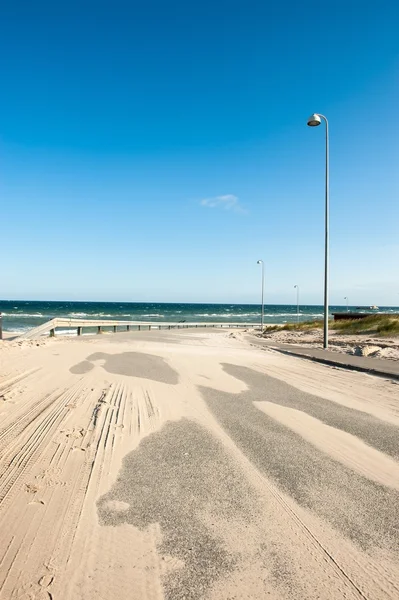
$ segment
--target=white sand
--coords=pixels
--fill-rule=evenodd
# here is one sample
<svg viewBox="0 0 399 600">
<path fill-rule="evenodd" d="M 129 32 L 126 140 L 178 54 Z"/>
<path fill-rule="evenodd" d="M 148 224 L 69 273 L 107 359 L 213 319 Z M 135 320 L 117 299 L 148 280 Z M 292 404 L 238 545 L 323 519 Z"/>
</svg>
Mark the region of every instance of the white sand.
<svg viewBox="0 0 399 600">
<path fill-rule="evenodd" d="M 399 337 L 381 337 L 362 334 L 355 335 L 351 334 L 341 334 L 330 329 L 329 336 L 329 349 L 334 352 L 392 360 L 399 360 Z M 275 343 L 299 345 L 306 347 L 322 348 L 323 334 L 321 328 L 307 331 L 290 331 L 278 330 L 264 333 L 264 339 Z"/>
<path fill-rule="evenodd" d="M 16 598 L 23 600 L 151 600 L 172 599 L 166 583 L 185 574 L 186 562 L 176 550 L 162 550 L 168 534 L 157 521 L 141 528 L 120 520 L 116 526 L 102 524 L 96 503 L 115 486 L 125 457 L 167 423 L 180 423 L 183 417 L 202 426 L 216 441 L 249 492 L 244 498 L 242 512 L 213 512 L 211 498 L 219 496 L 218 482 L 198 515 L 193 497 L 193 514 L 234 560 L 233 566 L 205 585 L 194 577 L 185 597 L 220 600 L 258 598 L 293 599 L 391 599 L 399 597 L 399 575 L 395 566 L 398 556 L 384 543 L 364 550 L 330 522 L 298 503 L 255 466 L 211 413 L 199 388 L 217 390 L 232 397 L 250 390 L 247 383 L 225 372 L 222 363 L 241 366 L 290 384 L 300 394 L 318 394 L 321 403 L 331 401 L 339 407 L 357 409 L 386 424 L 399 426 L 399 387 L 393 383 L 358 373 L 345 372 L 252 348 L 239 333 L 183 331 L 94 337 L 2 343 L 0 353 L 0 600 Z M 399 489 L 399 462 L 353 435 L 327 425 L 304 412 L 265 401 L 256 402 L 260 417 L 264 413 L 297 434 L 324 456 L 390 491 Z M 103 508 L 122 520 L 132 506 L 124 499 L 110 499 Z M 190 447 L 181 460 L 190 460 Z M 194 477 L 187 462 L 187 478 Z"/>
</svg>

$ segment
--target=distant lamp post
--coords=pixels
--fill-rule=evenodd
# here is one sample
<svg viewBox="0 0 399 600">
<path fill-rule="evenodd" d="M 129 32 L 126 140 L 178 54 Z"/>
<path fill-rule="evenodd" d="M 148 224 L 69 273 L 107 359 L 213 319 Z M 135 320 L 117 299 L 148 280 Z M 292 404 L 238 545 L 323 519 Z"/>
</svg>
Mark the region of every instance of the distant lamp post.
<svg viewBox="0 0 399 600">
<path fill-rule="evenodd" d="M 298 285 L 294 285 L 294 289 L 298 290 L 297 291 L 297 322 L 299 322 L 299 287 Z"/>
<path fill-rule="evenodd" d="M 347 301 L 346 302 L 347 312 L 349 312 L 348 299 L 348 297 L 343 298 Z"/>
<path fill-rule="evenodd" d="M 328 297 L 329 287 L 329 139 L 328 120 L 323 114 L 314 113 L 308 118 L 307 125 L 311 127 L 320 126 L 322 118 L 325 122 L 326 127 L 325 142 L 325 259 L 324 282 L 324 335 L 323 346 L 326 350 L 328 347 L 328 329 L 329 301 Z"/>
<path fill-rule="evenodd" d="M 256 264 L 260 264 L 262 268 L 261 275 L 261 330 L 263 334 L 264 324 L 264 264 L 263 260 L 258 260 Z"/>
</svg>

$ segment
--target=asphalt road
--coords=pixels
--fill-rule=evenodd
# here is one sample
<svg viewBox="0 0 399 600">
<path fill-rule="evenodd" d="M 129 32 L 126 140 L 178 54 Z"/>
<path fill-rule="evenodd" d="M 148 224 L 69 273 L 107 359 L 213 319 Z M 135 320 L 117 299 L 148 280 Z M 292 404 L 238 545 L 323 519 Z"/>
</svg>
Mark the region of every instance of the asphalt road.
<svg viewBox="0 0 399 600">
<path fill-rule="evenodd" d="M 98 505 L 101 522 L 107 526 L 128 523 L 143 530 L 152 523 L 160 523 L 163 537 L 159 550 L 162 555 L 172 555 L 185 568 L 177 569 L 165 579 L 165 597 L 170 600 L 207 598 L 212 586 L 242 565 L 244 559 L 238 550 L 228 551 L 214 522 L 254 524 L 261 518 L 263 509 L 260 497 L 235 459 L 235 452 L 240 454 L 280 492 L 290 498 L 297 505 L 339 534 L 361 553 L 373 557 L 377 552 L 399 558 L 399 493 L 357 472 L 330 455 L 327 449 L 320 449 L 290 428 L 259 410 L 258 403 L 270 403 L 286 409 L 303 413 L 334 430 L 345 432 L 375 450 L 399 460 L 398 427 L 368 413 L 305 392 L 276 378 L 247 367 L 225 363 L 221 366 L 226 374 L 244 383 L 248 389 L 240 393 L 229 393 L 204 385 L 200 391 L 208 409 L 225 435 L 233 444 L 235 451 L 228 450 L 208 429 L 194 420 L 186 419 L 167 424 L 158 432 L 143 440 L 138 449 L 125 459 L 117 481 L 110 492 L 100 500 Z M 273 544 L 266 535 L 255 542 L 257 553 L 269 568 L 269 588 L 259 584 L 259 594 L 247 596 L 263 598 L 274 585 L 285 598 L 288 590 L 294 590 L 297 598 L 314 597 L 302 589 L 304 585 L 286 552 L 271 552 Z M 347 597 L 368 597 L 367 583 L 358 575 L 347 577 L 345 583 L 351 591 Z M 128 511 L 116 513 L 107 509 L 114 501 L 128 503 Z M 227 598 L 246 598 L 242 589 Z M 337 592 L 331 591 L 325 597 L 338 598 Z"/>
</svg>

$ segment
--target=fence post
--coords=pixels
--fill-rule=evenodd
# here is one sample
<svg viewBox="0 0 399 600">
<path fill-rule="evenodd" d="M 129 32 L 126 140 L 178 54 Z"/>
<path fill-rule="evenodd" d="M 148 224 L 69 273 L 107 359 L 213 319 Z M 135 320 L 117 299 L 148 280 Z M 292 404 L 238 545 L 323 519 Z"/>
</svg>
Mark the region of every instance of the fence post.
<svg viewBox="0 0 399 600">
<path fill-rule="evenodd" d="M 55 330 L 54 328 L 50 330 L 49 335 L 51 337 L 55 337 Z"/>
<path fill-rule="evenodd" d="M 101 334 L 102 332 L 102 326 L 98 326 L 97 329 L 97 334 Z"/>
<path fill-rule="evenodd" d="M 127 325 L 127 331 L 130 331 L 130 325 Z"/>
<path fill-rule="evenodd" d="M 115 325 L 114 324 L 113 329 L 114 333 L 118 332 L 117 331 L 117 326 Z"/>
<path fill-rule="evenodd" d="M 82 335 L 82 327 L 77 327 L 77 335 L 80 336 Z"/>
</svg>

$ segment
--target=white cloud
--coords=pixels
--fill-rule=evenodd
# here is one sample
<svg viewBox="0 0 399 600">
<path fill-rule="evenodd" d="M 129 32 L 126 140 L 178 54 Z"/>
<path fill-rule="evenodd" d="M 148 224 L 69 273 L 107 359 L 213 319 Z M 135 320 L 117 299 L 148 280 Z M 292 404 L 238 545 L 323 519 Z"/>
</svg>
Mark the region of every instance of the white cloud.
<svg viewBox="0 0 399 600">
<path fill-rule="evenodd" d="M 244 214 L 247 212 L 240 203 L 238 197 L 234 195 L 230 194 L 223 195 L 209 198 L 202 199 L 200 202 L 201 205 L 210 208 L 220 208 L 238 213 Z"/>
</svg>

